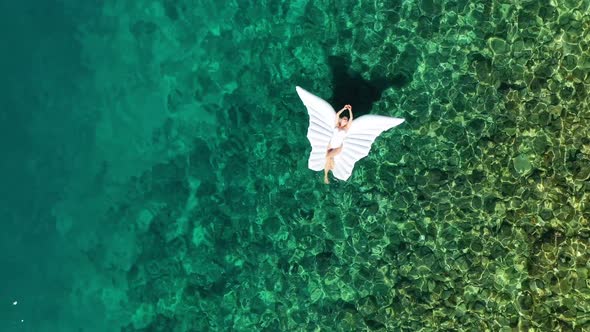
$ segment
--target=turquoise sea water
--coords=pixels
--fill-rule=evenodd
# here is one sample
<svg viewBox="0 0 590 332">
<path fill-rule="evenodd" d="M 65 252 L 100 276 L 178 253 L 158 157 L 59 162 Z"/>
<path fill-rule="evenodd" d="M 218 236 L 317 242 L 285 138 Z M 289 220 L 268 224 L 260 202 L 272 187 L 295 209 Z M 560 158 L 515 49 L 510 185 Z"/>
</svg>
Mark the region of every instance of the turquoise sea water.
<svg viewBox="0 0 590 332">
<path fill-rule="evenodd" d="M 508 1 L 470 2 L 425 0 L 409 1 L 140 1 L 136 2 L 48 0 L 31 4 L 1 1 L 0 160 L 0 331 L 584 331 L 590 329 L 588 269 L 590 151 L 588 89 L 590 82 L 590 1 Z M 406 118 L 406 123 L 379 136 L 368 157 L 358 163 L 349 181 L 323 185 L 322 174 L 308 170 L 307 112 L 294 91 L 297 84 L 339 107 L 351 103 L 356 116 L 369 113 Z"/>
</svg>

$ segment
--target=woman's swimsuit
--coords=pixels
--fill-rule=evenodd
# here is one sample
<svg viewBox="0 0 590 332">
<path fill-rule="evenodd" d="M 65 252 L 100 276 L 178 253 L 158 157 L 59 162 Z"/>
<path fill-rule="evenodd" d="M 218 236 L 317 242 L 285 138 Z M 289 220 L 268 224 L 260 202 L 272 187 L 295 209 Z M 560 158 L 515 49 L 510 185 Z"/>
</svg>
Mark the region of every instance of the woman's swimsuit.
<svg viewBox="0 0 590 332">
<path fill-rule="evenodd" d="M 340 128 L 336 127 L 333 132 L 331 139 L 329 143 L 329 149 L 332 149 L 341 147 L 345 138 L 347 134 L 347 130 L 341 130 Z"/>
</svg>

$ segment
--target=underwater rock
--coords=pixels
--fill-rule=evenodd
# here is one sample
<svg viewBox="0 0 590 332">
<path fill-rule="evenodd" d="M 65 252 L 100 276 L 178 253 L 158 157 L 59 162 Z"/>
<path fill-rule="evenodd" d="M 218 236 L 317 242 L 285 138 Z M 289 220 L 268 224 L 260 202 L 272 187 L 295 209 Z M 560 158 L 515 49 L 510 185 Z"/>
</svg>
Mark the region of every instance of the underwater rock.
<svg viewBox="0 0 590 332">
<path fill-rule="evenodd" d="M 493 52 L 497 55 L 502 55 L 506 54 L 510 51 L 509 47 L 504 39 L 496 37 L 492 37 L 488 39 L 488 45 Z"/>
<path fill-rule="evenodd" d="M 137 217 L 136 222 L 138 228 L 140 232 L 147 232 L 154 218 L 154 216 L 153 212 L 149 209 L 146 208 L 141 210 Z"/>
<path fill-rule="evenodd" d="M 524 176 L 528 175 L 532 171 L 533 167 L 527 155 L 522 154 L 517 156 L 517 157 L 513 159 L 513 166 L 516 171 L 520 176 Z"/>
<path fill-rule="evenodd" d="M 575 179 L 579 181 L 585 181 L 589 179 L 590 177 L 590 166 L 584 164 L 582 165 L 581 165 L 579 170 L 577 171 L 575 175 Z"/>
<path fill-rule="evenodd" d="M 155 308 L 152 304 L 148 303 L 142 303 L 136 310 L 131 319 L 134 329 L 143 329 L 149 326 L 154 320 L 156 316 Z"/>
</svg>

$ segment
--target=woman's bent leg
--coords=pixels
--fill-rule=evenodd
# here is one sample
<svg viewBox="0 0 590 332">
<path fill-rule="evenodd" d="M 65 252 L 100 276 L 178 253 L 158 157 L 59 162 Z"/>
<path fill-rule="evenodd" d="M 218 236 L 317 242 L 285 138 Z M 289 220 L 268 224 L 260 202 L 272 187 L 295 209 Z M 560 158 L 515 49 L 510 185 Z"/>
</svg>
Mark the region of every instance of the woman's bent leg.
<svg viewBox="0 0 590 332">
<path fill-rule="evenodd" d="M 328 173 L 330 169 L 331 171 L 334 167 L 334 156 L 335 156 L 341 152 L 342 148 L 343 147 L 338 147 L 340 148 L 328 149 L 328 150 L 326 154 L 326 161 L 324 171 L 324 182 L 329 185 Z"/>
<path fill-rule="evenodd" d="M 342 149 L 342 147 L 340 147 L 338 148 L 328 149 L 327 154 L 327 158 L 336 156 L 336 155 L 340 153 Z"/>
</svg>

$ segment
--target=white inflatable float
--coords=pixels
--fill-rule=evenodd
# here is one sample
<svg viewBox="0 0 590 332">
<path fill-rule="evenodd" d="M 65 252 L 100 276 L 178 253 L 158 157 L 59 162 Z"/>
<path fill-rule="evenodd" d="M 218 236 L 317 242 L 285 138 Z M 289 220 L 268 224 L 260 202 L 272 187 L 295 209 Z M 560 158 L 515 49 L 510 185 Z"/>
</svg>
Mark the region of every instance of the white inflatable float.
<svg viewBox="0 0 590 332">
<path fill-rule="evenodd" d="M 349 178 L 356 162 L 368 155 L 373 142 L 382 132 L 399 125 L 405 121 L 404 119 L 377 115 L 364 115 L 354 119 L 343 141 L 341 152 L 334 157 L 334 167 L 331 171 L 335 177 L 344 181 Z M 332 106 L 324 100 L 297 86 L 296 90 L 298 94 L 308 111 L 310 119 L 307 135 L 312 147 L 307 167 L 315 171 L 324 171 L 328 146 L 334 132 L 336 121 L 336 113 Z"/>
</svg>

